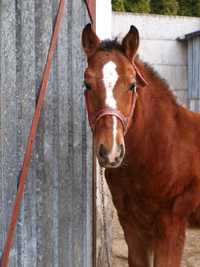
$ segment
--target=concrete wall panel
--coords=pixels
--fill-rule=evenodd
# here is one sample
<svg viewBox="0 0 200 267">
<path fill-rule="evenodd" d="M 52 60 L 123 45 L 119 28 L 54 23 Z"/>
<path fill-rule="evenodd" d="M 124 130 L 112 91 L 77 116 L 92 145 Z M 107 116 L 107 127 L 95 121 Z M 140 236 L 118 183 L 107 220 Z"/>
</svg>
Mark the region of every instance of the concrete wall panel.
<svg viewBox="0 0 200 267">
<path fill-rule="evenodd" d="M 159 40 L 157 39 L 166 40 L 174 40 L 178 37 L 185 34 L 199 29 L 200 25 L 200 18 L 195 18 L 180 16 L 169 16 L 157 15 L 139 14 L 127 13 L 115 12 L 113 16 L 113 22 L 112 20 L 113 29 L 112 31 L 113 35 L 118 35 L 120 31 L 122 34 L 127 32 L 131 24 L 137 25 L 138 28 L 141 33 L 142 39 L 152 39 Z"/>
</svg>

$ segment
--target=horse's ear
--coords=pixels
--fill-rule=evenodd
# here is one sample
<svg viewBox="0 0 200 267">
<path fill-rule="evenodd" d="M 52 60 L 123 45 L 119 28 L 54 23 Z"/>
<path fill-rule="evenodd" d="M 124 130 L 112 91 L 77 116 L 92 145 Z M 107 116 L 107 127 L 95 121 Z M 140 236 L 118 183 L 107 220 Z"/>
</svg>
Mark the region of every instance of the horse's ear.
<svg viewBox="0 0 200 267">
<path fill-rule="evenodd" d="M 132 25 L 128 33 L 124 38 L 122 42 L 122 45 L 124 52 L 131 62 L 133 61 L 136 55 L 139 45 L 139 33 L 136 27 Z"/>
<path fill-rule="evenodd" d="M 99 39 L 95 33 L 92 29 L 92 28 L 91 24 L 87 24 L 83 30 L 82 35 L 82 45 L 85 52 L 88 58 L 94 54 L 98 48 L 100 44 L 100 40 Z"/>
</svg>

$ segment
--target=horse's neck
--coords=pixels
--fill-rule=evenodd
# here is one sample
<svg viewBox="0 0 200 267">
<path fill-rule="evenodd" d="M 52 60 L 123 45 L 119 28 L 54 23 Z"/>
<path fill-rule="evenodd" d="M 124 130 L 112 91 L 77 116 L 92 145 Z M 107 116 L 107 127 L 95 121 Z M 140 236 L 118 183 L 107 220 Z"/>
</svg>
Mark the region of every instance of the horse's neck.
<svg viewBox="0 0 200 267">
<path fill-rule="evenodd" d="M 152 142 L 152 139 L 156 140 L 158 138 L 162 139 L 164 134 L 165 136 L 167 131 L 172 129 L 168 127 L 173 127 L 172 120 L 173 122 L 174 114 L 177 112 L 178 106 L 174 97 L 163 80 L 148 67 L 147 67 L 140 61 L 136 63 L 148 84 L 146 87 L 137 89 L 139 96 L 137 102 L 136 109 L 131 127 L 129 136 L 132 136 L 133 143 L 141 143 L 141 147 L 144 143 L 143 140 L 146 140 L 146 145 L 150 145 L 147 141 Z"/>
</svg>

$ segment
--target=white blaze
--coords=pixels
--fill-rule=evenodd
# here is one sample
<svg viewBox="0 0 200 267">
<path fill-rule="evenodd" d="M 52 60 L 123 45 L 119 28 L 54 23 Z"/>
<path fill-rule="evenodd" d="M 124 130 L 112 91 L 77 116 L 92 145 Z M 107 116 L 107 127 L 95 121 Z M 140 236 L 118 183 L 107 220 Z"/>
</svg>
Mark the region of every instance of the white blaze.
<svg viewBox="0 0 200 267">
<path fill-rule="evenodd" d="M 114 62 L 110 61 L 104 65 L 103 70 L 103 79 L 106 91 L 106 98 L 105 100 L 106 106 L 113 108 L 117 108 L 116 100 L 115 99 L 113 95 L 113 90 L 115 86 L 118 79 L 118 74 L 116 70 L 116 65 Z"/>
<path fill-rule="evenodd" d="M 118 79 L 118 74 L 116 70 L 117 67 L 115 63 L 111 61 L 110 61 L 104 65 L 103 70 L 103 79 L 105 87 L 105 91 L 106 95 L 105 102 L 106 106 L 115 109 L 117 109 L 117 105 L 115 97 L 114 99 L 113 91 L 115 87 L 116 83 Z M 112 116 L 113 120 L 113 144 L 112 149 L 109 155 L 108 154 L 109 160 L 110 162 L 114 162 L 117 155 L 117 144 L 116 140 L 117 134 L 117 118 L 114 116 Z"/>
<path fill-rule="evenodd" d="M 118 156 L 117 145 L 116 139 L 117 135 L 117 118 L 114 116 L 112 116 L 113 120 L 113 144 L 112 149 L 108 156 L 110 162 L 114 162 L 116 157 Z"/>
</svg>

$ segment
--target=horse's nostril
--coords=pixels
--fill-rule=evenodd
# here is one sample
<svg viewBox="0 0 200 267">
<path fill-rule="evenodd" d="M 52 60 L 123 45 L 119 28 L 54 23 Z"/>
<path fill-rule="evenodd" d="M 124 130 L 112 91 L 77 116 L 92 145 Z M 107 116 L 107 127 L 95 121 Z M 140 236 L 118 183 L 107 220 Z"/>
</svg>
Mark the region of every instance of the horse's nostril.
<svg viewBox="0 0 200 267">
<path fill-rule="evenodd" d="M 118 163 L 121 161 L 124 156 L 124 147 L 121 143 L 121 145 L 118 145 L 118 155 L 119 156 L 115 157 L 115 162 Z"/>
<path fill-rule="evenodd" d="M 107 150 L 103 144 L 101 144 L 99 150 L 99 156 L 104 159 L 107 159 L 108 155 L 108 151 Z"/>
<path fill-rule="evenodd" d="M 121 159 L 124 155 L 124 147 L 121 143 L 120 145 L 118 145 L 119 152 L 119 156 Z"/>
<path fill-rule="evenodd" d="M 121 158 L 119 157 L 115 157 L 115 162 L 118 163 L 119 163 Z"/>
</svg>

